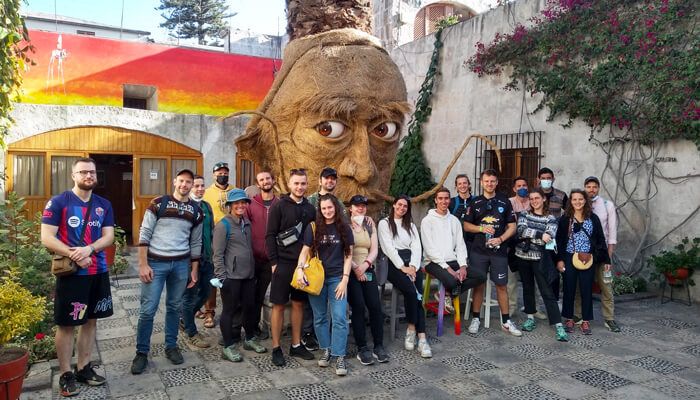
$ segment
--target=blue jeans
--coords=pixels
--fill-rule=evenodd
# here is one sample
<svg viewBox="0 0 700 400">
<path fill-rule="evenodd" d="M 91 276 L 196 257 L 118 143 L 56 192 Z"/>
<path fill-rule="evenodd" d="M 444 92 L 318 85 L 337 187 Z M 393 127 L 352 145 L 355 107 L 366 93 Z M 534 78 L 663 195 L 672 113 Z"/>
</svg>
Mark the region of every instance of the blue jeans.
<svg viewBox="0 0 700 400">
<path fill-rule="evenodd" d="M 318 296 L 309 295 L 308 298 L 313 311 L 314 319 L 314 329 L 321 349 L 331 349 L 331 356 L 345 356 L 348 333 L 347 308 L 347 295 L 341 299 L 336 299 L 335 294 L 335 290 L 340 282 L 342 277 L 332 277 L 325 279 L 322 289 Z M 329 311 L 332 319 L 332 332 L 329 320 Z"/>
<path fill-rule="evenodd" d="M 199 275 L 197 284 L 191 288 L 186 289 L 182 302 L 182 317 L 186 334 L 191 337 L 198 333 L 194 318 L 195 312 L 201 308 L 208 298 L 212 287 L 209 281 L 213 278 L 213 264 L 208 261 L 203 261 L 199 267 Z"/>
<path fill-rule="evenodd" d="M 165 338 L 165 348 L 175 348 L 178 334 L 178 325 L 183 296 L 186 288 L 190 271 L 190 259 L 171 261 L 161 261 L 148 258 L 148 263 L 153 272 L 153 279 L 151 283 L 141 285 L 141 302 L 137 332 L 137 352 L 148 353 L 150 349 L 150 342 L 153 326 L 153 318 L 158 309 L 161 294 L 165 285 L 167 290 L 166 295 Z"/>
</svg>

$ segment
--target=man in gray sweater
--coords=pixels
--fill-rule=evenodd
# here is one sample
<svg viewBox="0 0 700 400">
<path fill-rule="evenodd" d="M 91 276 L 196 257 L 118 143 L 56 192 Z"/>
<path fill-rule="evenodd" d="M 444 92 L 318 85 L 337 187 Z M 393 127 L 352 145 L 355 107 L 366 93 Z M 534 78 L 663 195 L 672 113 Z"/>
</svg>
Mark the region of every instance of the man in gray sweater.
<svg viewBox="0 0 700 400">
<path fill-rule="evenodd" d="M 150 349 L 150 339 L 153 328 L 153 319 L 158 307 L 163 287 L 166 286 L 165 347 L 165 356 L 174 364 L 182 364 L 184 360 L 176 342 L 178 334 L 178 325 L 183 296 L 186 288 L 193 287 L 198 280 L 198 267 L 202 246 L 202 227 L 203 215 L 200 207 L 188 197 L 193 185 L 194 173 L 186 168 L 177 173 L 173 183 L 175 189 L 173 194 L 155 198 L 146 210 L 140 229 L 139 250 L 139 275 L 141 282 L 141 302 L 137 332 L 136 356 L 132 362 L 131 374 L 141 374 L 148 365 L 147 355 Z"/>
</svg>

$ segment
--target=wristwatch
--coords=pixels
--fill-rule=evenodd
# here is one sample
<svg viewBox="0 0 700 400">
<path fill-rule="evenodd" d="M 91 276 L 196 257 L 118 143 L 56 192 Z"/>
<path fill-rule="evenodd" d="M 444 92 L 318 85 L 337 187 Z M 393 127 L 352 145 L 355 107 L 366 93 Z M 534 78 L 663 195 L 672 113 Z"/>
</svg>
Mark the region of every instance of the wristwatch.
<svg viewBox="0 0 700 400">
<path fill-rule="evenodd" d="M 96 253 L 96 248 L 95 250 L 94 246 L 90 245 L 89 246 L 91 250 L 91 251 L 90 255 L 94 255 L 92 254 Z"/>
</svg>

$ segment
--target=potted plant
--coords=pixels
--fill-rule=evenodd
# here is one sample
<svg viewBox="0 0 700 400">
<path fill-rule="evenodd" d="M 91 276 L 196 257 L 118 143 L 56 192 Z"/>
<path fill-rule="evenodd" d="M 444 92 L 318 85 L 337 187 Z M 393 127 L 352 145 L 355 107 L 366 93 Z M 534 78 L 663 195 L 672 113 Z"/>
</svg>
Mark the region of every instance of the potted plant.
<svg viewBox="0 0 700 400">
<path fill-rule="evenodd" d="M 29 355 L 26 349 L 18 347 L 6 346 L 12 339 L 27 332 L 35 324 L 43 319 L 45 311 L 45 301 L 43 297 L 35 296 L 28 290 L 19 284 L 16 271 L 10 269 L 6 276 L 2 277 L 0 288 L 0 382 L 4 383 L 0 388 L 0 398 L 16 399 L 20 396 L 22 385 L 27 369 Z"/>
<path fill-rule="evenodd" d="M 126 247 L 126 234 L 124 230 L 120 226 L 116 225 L 114 227 L 114 243 L 104 249 L 106 260 L 107 265 L 112 266 L 115 264 L 117 256 L 122 253 Z"/>
<path fill-rule="evenodd" d="M 692 278 L 694 270 L 700 268 L 700 238 L 697 237 L 691 240 L 687 236 L 677 245 L 673 249 L 664 251 L 650 258 L 650 263 L 654 266 L 655 270 L 652 274 L 652 278 L 658 281 L 662 280 L 663 275 L 669 284 L 676 285 L 681 283 L 686 279 L 691 287 L 696 284 Z"/>
</svg>

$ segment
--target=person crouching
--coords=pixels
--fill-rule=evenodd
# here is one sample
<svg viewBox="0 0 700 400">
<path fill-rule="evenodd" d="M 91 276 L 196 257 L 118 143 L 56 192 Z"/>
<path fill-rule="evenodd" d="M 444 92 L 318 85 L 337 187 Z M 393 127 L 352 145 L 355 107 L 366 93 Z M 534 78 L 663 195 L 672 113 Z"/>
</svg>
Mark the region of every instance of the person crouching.
<svg viewBox="0 0 700 400">
<path fill-rule="evenodd" d="M 220 321 L 220 327 L 224 342 L 223 357 L 231 362 L 239 362 L 243 360 L 240 350 L 240 337 L 234 337 L 232 328 L 234 311 L 240 306 L 243 313 L 243 325 L 245 333 L 244 349 L 254 351 L 258 353 L 264 353 L 268 350 L 255 339 L 255 282 L 254 278 L 255 266 L 253 255 L 251 226 L 250 221 L 244 216 L 250 200 L 242 189 L 233 189 L 227 193 L 226 207 L 228 214 L 215 226 L 212 243 L 213 251 L 214 277 L 212 285 L 220 288 L 223 309 Z"/>
</svg>

